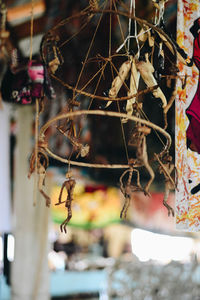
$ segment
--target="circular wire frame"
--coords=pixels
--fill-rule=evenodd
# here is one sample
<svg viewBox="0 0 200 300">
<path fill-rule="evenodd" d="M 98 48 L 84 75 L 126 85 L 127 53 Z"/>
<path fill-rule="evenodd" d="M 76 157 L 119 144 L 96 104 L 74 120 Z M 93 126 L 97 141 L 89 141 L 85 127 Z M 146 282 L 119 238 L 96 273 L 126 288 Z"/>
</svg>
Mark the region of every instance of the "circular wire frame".
<svg viewBox="0 0 200 300">
<path fill-rule="evenodd" d="M 83 11 L 79 14 L 77 14 L 66 19 L 62 21 L 49 31 L 52 33 L 57 29 L 65 25 L 74 18 L 76 18 L 79 16 L 88 16 L 89 14 L 93 15 L 97 14 L 101 14 L 108 13 L 114 15 L 126 17 L 136 21 L 141 27 L 145 25 L 145 28 L 149 28 L 145 31 L 153 30 L 156 31 L 162 40 L 177 59 L 178 53 L 174 44 L 172 40 L 162 29 L 157 27 L 157 26 L 150 23 L 145 20 L 139 18 L 128 12 L 121 11 L 119 10 L 99 9 L 96 9 L 92 10 L 87 10 Z M 79 89 L 78 87 L 70 85 L 70 84 L 64 81 L 56 75 L 51 72 L 50 71 L 50 76 L 57 81 L 62 85 L 71 90 L 75 93 L 80 94 L 81 94 L 90 98 L 97 99 L 105 101 L 121 101 L 128 100 L 132 98 L 140 96 L 142 94 L 148 93 L 153 91 L 158 86 L 154 86 L 150 88 L 144 89 L 143 91 L 139 91 L 137 94 L 120 97 L 115 97 L 113 98 L 105 96 L 102 96 L 88 92 L 83 89 Z M 44 60 L 45 62 L 45 56 L 43 52 L 43 48 L 42 46 L 41 53 Z M 105 58 L 105 60 L 108 60 L 112 58 L 112 56 L 108 58 Z M 47 37 L 48 35 L 48 31 L 45 36 Z M 44 40 L 45 42 L 45 38 L 44 36 Z M 59 44 L 58 47 L 59 49 Z"/>
<path fill-rule="evenodd" d="M 126 118 L 131 121 L 138 122 L 144 125 L 148 126 L 164 135 L 166 139 L 166 143 L 163 149 L 159 155 L 163 155 L 164 153 L 168 151 L 171 145 L 171 136 L 162 128 L 149 121 L 134 116 L 130 116 L 126 114 L 122 113 L 109 111 L 91 110 L 79 110 L 81 111 L 70 112 L 62 114 L 60 114 L 56 116 L 44 124 L 39 133 L 39 141 L 43 141 L 44 139 L 46 130 L 54 123 L 60 120 L 65 119 L 76 117 L 76 116 L 91 115 L 105 116 L 121 118 Z M 87 163 L 75 161 L 64 158 L 61 157 L 55 154 L 49 149 L 47 144 L 44 148 L 48 155 L 55 159 L 64 163 L 81 167 L 98 168 L 119 169 L 123 169 L 130 168 L 130 164 L 105 164 Z M 135 165 L 134 167 L 139 167 L 139 165 Z"/>
</svg>

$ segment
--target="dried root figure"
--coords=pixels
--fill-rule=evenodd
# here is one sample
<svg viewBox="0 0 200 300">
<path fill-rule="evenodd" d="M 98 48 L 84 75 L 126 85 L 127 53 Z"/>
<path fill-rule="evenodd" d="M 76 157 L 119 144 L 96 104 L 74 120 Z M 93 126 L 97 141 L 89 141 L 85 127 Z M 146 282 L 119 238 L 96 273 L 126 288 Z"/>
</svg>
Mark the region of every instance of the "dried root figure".
<svg viewBox="0 0 200 300">
<path fill-rule="evenodd" d="M 150 176 L 150 178 L 144 189 L 146 194 L 148 195 L 149 193 L 149 189 L 153 181 L 155 176 L 154 172 L 149 163 L 148 158 L 147 149 L 146 136 L 142 136 L 144 137 L 142 138 L 139 145 L 138 146 L 136 153 L 137 160 L 141 163 L 141 165 L 145 167 L 148 172 Z"/>
<path fill-rule="evenodd" d="M 81 157 L 84 157 L 88 155 L 89 151 L 90 148 L 88 144 L 84 145 L 78 141 L 79 140 L 75 137 L 68 135 L 68 138 L 73 146 L 73 148 L 77 153 L 78 151 L 76 158 L 78 158 L 81 154 Z"/>
<path fill-rule="evenodd" d="M 126 218 L 128 207 L 129 209 L 131 197 L 132 193 L 136 192 L 137 191 L 143 191 L 143 190 L 140 183 L 140 175 L 138 170 L 133 167 L 133 164 L 131 160 L 130 161 L 130 167 L 128 170 L 124 171 L 120 178 L 120 189 L 125 198 L 125 202 L 122 209 L 120 214 L 120 218 Z M 134 185 L 131 183 L 133 175 L 133 171 L 134 172 L 137 174 L 137 181 L 136 185 Z M 126 184 L 124 186 L 123 180 L 124 176 L 128 173 L 129 173 L 129 176 Z"/>
<path fill-rule="evenodd" d="M 58 46 L 58 43 L 60 39 L 58 35 L 54 34 L 54 32 L 52 31 L 48 31 L 48 32 L 44 37 L 41 44 L 41 53 L 43 61 L 47 67 L 49 71 L 53 74 L 57 71 L 58 67 L 64 63 L 64 60 Z"/>
<path fill-rule="evenodd" d="M 145 56 L 146 61 L 138 61 L 136 64 L 137 68 L 140 73 L 141 76 L 145 83 L 149 88 L 157 85 L 157 82 L 153 75 L 154 71 L 154 67 L 149 60 L 148 52 Z M 153 92 L 152 92 L 155 98 L 160 98 L 162 102 L 162 106 L 163 108 L 167 105 L 167 101 L 165 96 L 159 86 L 158 88 L 153 90 Z"/>
<path fill-rule="evenodd" d="M 151 129 L 147 126 L 143 126 L 140 124 L 136 124 L 136 126 L 133 134 L 129 142 L 129 145 L 136 147 L 136 162 L 140 167 L 144 166 L 148 172 L 150 176 L 150 178 L 144 189 L 145 194 L 149 195 L 149 189 L 153 181 L 155 176 L 154 172 L 149 163 L 148 158 L 147 150 L 146 135 L 148 135 L 151 131 Z"/>
<path fill-rule="evenodd" d="M 65 203 L 65 207 L 66 207 L 68 211 L 68 215 L 66 219 L 64 221 L 60 226 L 61 232 L 63 232 L 63 230 L 66 234 L 66 227 L 72 216 L 72 211 L 71 206 L 73 198 L 73 194 L 76 182 L 75 181 L 72 177 L 72 175 L 71 173 L 67 173 L 66 176 L 66 180 L 63 184 L 61 188 L 60 194 L 59 196 L 58 203 L 55 204 L 57 205 L 61 205 L 59 204 Z M 67 197 L 65 201 L 62 201 L 62 197 L 63 191 L 65 188 L 67 192 Z"/>
<path fill-rule="evenodd" d="M 128 92 L 128 96 L 135 95 L 137 94 L 138 88 L 139 83 L 140 75 L 136 67 L 136 63 L 135 58 L 132 57 L 131 61 L 130 80 L 130 89 Z M 132 97 L 131 99 L 127 100 L 126 108 L 127 114 L 127 115 L 131 116 L 133 113 L 133 106 L 136 102 L 136 97 Z M 122 121 L 124 123 L 125 123 L 129 120 L 127 118 L 123 118 Z"/>
<path fill-rule="evenodd" d="M 114 79 L 112 83 L 112 85 L 109 91 L 109 98 L 116 98 L 118 94 L 119 91 L 124 83 L 126 79 L 129 75 L 129 72 L 131 68 L 131 61 L 129 60 L 123 63 L 120 68 L 118 74 Z M 109 100 L 106 106 L 107 107 L 113 102 Z"/>
<path fill-rule="evenodd" d="M 130 146 L 137 147 L 141 139 L 146 135 L 150 134 L 151 130 L 151 128 L 147 126 L 138 124 L 137 123 L 133 131 L 130 139 L 128 143 Z"/>
<path fill-rule="evenodd" d="M 67 118 L 64 123 L 57 127 L 58 131 L 68 138 L 73 147 L 73 151 L 77 152 L 77 154 L 76 158 L 80 157 L 78 156 L 84 157 L 88 155 L 89 151 L 90 148 L 88 144 L 84 145 L 79 141 L 79 139 L 76 134 L 75 129 L 75 125 L 73 119 L 74 118 Z M 62 109 L 61 114 L 64 113 L 68 113 L 66 112 L 72 111 L 74 106 L 78 106 L 81 104 L 73 99 L 69 101 L 69 104 L 68 104 Z"/>
<path fill-rule="evenodd" d="M 77 154 L 76 158 L 78 158 L 81 154 L 81 157 L 84 157 L 88 155 L 89 151 L 90 148 L 88 144 L 84 145 L 80 142 L 79 141 L 77 137 L 72 134 L 70 128 L 67 130 L 68 132 L 67 134 L 66 131 L 65 131 L 60 127 L 58 127 L 58 129 L 61 133 L 65 135 L 71 143 L 73 147 L 73 151 L 77 152 Z"/>
<path fill-rule="evenodd" d="M 49 196 L 45 193 L 43 189 L 45 185 L 46 170 L 49 164 L 49 160 L 47 155 L 46 155 L 45 151 L 42 146 L 41 148 L 39 145 L 38 149 L 37 166 L 37 174 L 39 175 L 38 182 L 38 188 L 41 194 L 42 194 L 46 201 L 46 206 L 49 207 L 51 202 L 51 200 Z M 30 178 L 32 174 L 35 170 L 36 165 L 36 161 L 35 150 L 33 150 L 30 160 L 30 166 L 29 171 L 28 178 Z"/>
<path fill-rule="evenodd" d="M 172 178 L 171 175 L 174 169 L 175 169 L 175 165 L 172 162 L 172 157 L 168 154 L 167 154 L 161 158 L 156 154 L 155 156 L 159 163 L 160 164 L 158 169 L 160 174 L 163 174 L 165 178 L 165 189 L 163 201 L 163 205 L 167 208 L 168 212 L 168 216 L 172 215 L 173 217 L 174 215 L 174 209 L 167 203 L 169 195 L 170 190 L 172 190 L 176 188 L 176 184 Z"/>
<path fill-rule="evenodd" d="M 163 110 L 167 106 L 167 102 L 166 98 L 153 75 L 154 71 L 154 68 L 152 64 L 149 60 L 149 54 L 145 52 L 145 59 L 139 61 L 136 57 L 130 56 L 130 59 L 122 64 L 117 75 L 112 82 L 112 84 L 108 94 L 110 98 L 116 98 L 122 86 L 125 85 L 128 90 L 128 96 L 135 95 L 137 94 L 140 77 L 140 75 L 147 86 L 152 92 L 155 98 L 161 98 Z M 133 106 L 136 102 L 136 96 L 133 96 L 131 99 L 127 100 L 126 109 L 128 115 L 133 115 Z M 125 81 L 130 75 L 130 87 L 128 88 L 125 83 Z M 129 119 L 125 118 L 121 122 L 126 123 Z M 108 107 L 113 101 L 108 101 L 106 107 Z"/>
</svg>

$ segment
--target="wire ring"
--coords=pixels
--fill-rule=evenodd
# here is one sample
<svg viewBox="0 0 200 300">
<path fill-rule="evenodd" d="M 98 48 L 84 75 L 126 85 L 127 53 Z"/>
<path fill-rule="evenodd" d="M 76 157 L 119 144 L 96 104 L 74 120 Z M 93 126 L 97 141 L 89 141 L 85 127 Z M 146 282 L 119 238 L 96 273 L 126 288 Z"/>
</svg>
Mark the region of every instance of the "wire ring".
<svg viewBox="0 0 200 300">
<path fill-rule="evenodd" d="M 77 14 L 66 19 L 62 21 L 49 31 L 47 33 L 45 36 L 47 36 L 49 32 L 53 33 L 52 32 L 65 25 L 71 20 L 76 17 L 76 18 L 80 16 L 88 16 L 89 12 L 91 14 L 96 14 L 107 13 L 114 14 L 132 19 L 142 26 L 145 26 L 149 28 L 149 30 L 154 29 L 152 30 L 156 31 L 164 43 L 168 43 L 169 46 L 170 44 L 170 49 L 177 58 L 177 53 L 178 53 L 174 44 L 170 37 L 161 29 L 154 25 L 127 12 L 111 10 L 107 9 L 95 9 L 93 10 L 87 10 L 83 11 L 79 14 Z M 87 92 L 86 91 L 73 86 L 64 81 L 51 72 L 50 71 L 50 76 L 60 83 L 62 85 L 69 89 L 78 94 L 81 94 L 90 98 L 93 98 L 105 101 L 121 101 L 128 100 L 132 98 L 137 97 L 143 94 L 150 92 L 152 92 L 158 86 L 154 86 L 150 88 L 148 88 L 133 95 L 126 96 L 122 97 L 117 97 L 113 98 L 104 96 L 97 95 Z M 41 53 L 44 60 L 45 62 L 43 51 L 43 46 L 41 49 L 42 53 Z M 44 40 L 45 42 L 45 37 Z"/>
<path fill-rule="evenodd" d="M 40 130 L 39 135 L 39 141 L 43 141 L 44 139 L 46 130 L 56 121 L 77 116 L 88 115 L 92 115 L 107 116 L 121 118 L 126 118 L 131 121 L 139 122 L 140 123 L 148 126 L 158 131 L 163 135 L 164 135 L 167 141 L 165 145 L 163 150 L 161 151 L 160 155 L 168 151 L 171 145 L 171 136 L 162 128 L 149 121 L 133 116 L 130 116 L 126 114 L 117 112 L 110 111 L 88 110 L 80 110 L 82 111 L 78 111 L 70 112 L 58 115 L 53 118 L 44 124 Z M 55 154 L 49 149 L 47 144 L 44 148 L 48 155 L 49 155 L 55 159 L 60 161 L 64 163 L 69 163 L 76 166 L 83 167 L 98 168 L 119 169 L 123 169 L 130 168 L 130 164 L 96 164 L 80 162 L 69 160 L 61 157 Z M 138 165 L 134 166 L 134 167 L 138 167 L 140 165 L 136 166 Z"/>
</svg>

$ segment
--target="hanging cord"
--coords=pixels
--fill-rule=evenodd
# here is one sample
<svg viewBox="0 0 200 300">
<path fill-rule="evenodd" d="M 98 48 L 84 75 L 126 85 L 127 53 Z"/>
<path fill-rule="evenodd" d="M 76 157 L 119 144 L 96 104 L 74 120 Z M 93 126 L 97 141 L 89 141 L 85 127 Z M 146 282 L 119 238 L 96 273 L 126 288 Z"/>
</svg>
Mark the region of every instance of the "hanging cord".
<svg viewBox="0 0 200 300">
<path fill-rule="evenodd" d="M 127 165 L 129 161 L 128 149 L 127 147 L 126 140 L 124 131 L 124 127 L 122 123 L 122 118 L 120 118 L 120 122 L 122 134 L 123 141 L 125 149 L 126 156 L 127 160 Z M 112 32 L 111 34 L 112 30 L 112 24 L 111 13 L 110 16 L 110 26 L 109 31 L 110 29 L 109 34 L 109 59 L 111 56 L 111 46 Z M 114 80 L 114 76 L 113 67 L 111 63 L 111 60 L 110 63 L 111 71 L 112 75 L 112 79 Z M 129 18 L 130 23 L 129 26 L 129 34 L 131 30 L 131 19 Z M 120 114 L 120 107 L 118 101 L 117 104 L 118 111 Z M 128 48 L 127 51 L 129 55 L 129 49 L 130 51 L 129 46 L 131 45 L 128 45 Z M 132 1 L 134 0 L 131 0 L 131 7 L 132 5 Z M 111 3 L 110 5 L 110 10 L 111 8 Z M 132 9 L 132 8 L 133 7 L 129 8 Z"/>
<path fill-rule="evenodd" d="M 131 36 L 132 19 L 130 16 L 129 18 L 128 35 L 127 37 L 128 41 L 127 42 L 128 48 L 128 52 L 130 52 L 130 38 L 128 38 L 129 37 Z M 134 35 L 135 37 L 138 50 L 138 58 L 139 56 L 140 49 L 139 44 L 137 32 L 137 22 L 138 21 L 134 20 Z M 135 4 L 135 0 L 131 0 L 130 4 L 130 8 L 129 13 L 131 17 L 132 14 L 134 18 L 135 16 L 135 11 L 136 7 Z"/>
<path fill-rule="evenodd" d="M 138 37 L 137 32 L 137 22 L 138 21 L 134 20 L 134 34 L 136 38 L 137 50 L 138 48 L 137 55 L 139 59 L 140 53 L 140 49 Z M 133 5 L 133 17 L 135 17 L 135 8 L 136 10 L 135 4 L 135 0 L 134 0 Z"/>
<path fill-rule="evenodd" d="M 79 74 L 78 79 L 76 83 L 75 89 L 77 88 L 80 81 L 82 75 L 85 69 L 85 66 L 89 55 L 92 47 L 94 43 L 95 38 L 100 25 L 101 21 L 103 17 L 103 13 L 101 13 L 101 15 L 99 19 L 94 33 L 88 49 L 82 66 L 81 70 Z M 75 96 L 75 93 L 73 90 L 73 100 Z M 106 0 L 104 8 L 106 7 L 107 2 Z"/>
<path fill-rule="evenodd" d="M 30 55 L 29 57 L 30 61 L 32 60 L 32 56 L 33 42 L 33 32 L 34 16 L 34 0 L 32 0 L 31 15 L 30 31 Z"/>
<path fill-rule="evenodd" d="M 40 251 L 41 249 L 41 253 L 39 261 L 37 268 L 38 272 L 38 276 L 36 276 L 34 292 L 33 293 L 33 300 L 36 300 L 38 296 L 39 286 L 41 277 L 42 267 L 42 261 L 46 251 L 45 249 L 46 247 L 46 241 L 45 239 L 48 233 L 48 213 L 47 211 L 45 212 L 44 225 L 43 236 Z M 38 167 L 38 147 L 39 127 L 39 100 L 40 99 L 36 98 L 36 106 L 35 111 L 36 109 L 35 118 L 35 167 L 34 186 L 33 205 L 35 206 L 37 201 L 37 197 Z M 30 56 L 29 58 L 31 62 L 33 54 L 33 34 L 34 14 L 34 0 L 32 0 L 31 19 L 30 40 Z"/>
<path fill-rule="evenodd" d="M 128 36 L 132 35 L 131 34 L 131 29 L 132 21 L 131 17 L 129 17 L 128 33 Z M 129 11 L 130 15 L 133 13 L 133 0 L 131 0 L 130 5 L 130 10 Z M 128 44 L 127 42 L 128 48 L 128 53 L 130 50 L 130 39 L 128 39 Z"/>
<path fill-rule="evenodd" d="M 34 182 L 34 191 L 33 200 L 33 204 L 35 207 L 37 200 L 37 192 L 38 166 L 38 145 L 39 127 L 39 101 L 40 100 L 36 99 L 36 106 L 35 111 L 36 109 L 35 116 L 35 150 L 34 148 L 35 154 L 35 163 Z M 34 0 L 32 0 L 31 14 L 30 29 L 30 52 L 29 59 L 30 63 L 32 61 L 33 51 L 33 41 L 34 15 Z"/>
<path fill-rule="evenodd" d="M 35 164 L 34 181 L 34 191 L 33 204 L 35 207 L 37 200 L 37 191 L 38 173 L 38 146 L 39 128 L 39 101 L 40 100 L 36 99 L 36 104 L 35 121 L 35 150 L 34 148 L 35 154 Z"/>
<path fill-rule="evenodd" d="M 144 31 L 138 34 L 137 33 L 137 20 L 134 21 L 135 26 L 134 35 L 131 35 L 131 23 L 132 19 L 131 16 L 132 14 L 134 18 L 135 16 L 135 0 L 131 0 L 130 7 L 129 15 L 130 13 L 129 22 L 129 27 L 128 34 L 126 38 L 122 44 L 120 45 L 116 51 L 117 54 L 124 46 L 125 48 L 125 46 L 127 42 L 130 46 L 130 39 L 135 38 L 136 40 L 137 46 L 139 51 L 139 43 L 138 38 L 142 35 L 143 35 L 148 32 L 152 30 L 150 27 Z M 158 21 L 154 24 L 154 26 L 158 26 L 160 24 L 160 20 L 163 18 L 164 12 L 164 7 L 163 5 L 160 9 L 159 13 L 159 17 L 154 21 Z"/>
<path fill-rule="evenodd" d="M 121 36 L 123 41 L 125 41 L 124 32 L 123 34 L 122 26 L 119 15 L 117 13 L 117 7 L 115 1 L 113 3 L 115 11 L 116 11 L 116 14 L 119 26 Z M 129 55 L 127 47 L 125 42 L 124 48 L 125 46 L 125 50 L 127 57 Z"/>
<path fill-rule="evenodd" d="M 124 128 L 124 124 L 122 123 L 122 119 L 124 119 L 120 117 L 120 123 L 122 136 L 125 152 L 127 161 L 127 165 L 129 163 L 129 159 L 128 148 L 126 140 Z M 114 76 L 114 69 L 119 77 L 119 73 L 118 71 L 112 62 L 110 60 L 110 66 L 112 75 L 112 79 L 113 81 L 115 77 Z M 120 108 L 119 101 L 117 101 L 117 108 L 119 113 L 121 113 Z M 128 92 L 129 90 L 129 89 L 125 82 L 124 84 L 126 88 L 127 90 Z"/>
<path fill-rule="evenodd" d="M 98 23 L 94 33 L 88 49 L 84 60 L 83 65 L 79 74 L 77 82 L 75 88 L 76 89 L 80 81 L 82 75 L 84 71 L 86 63 L 92 47 L 98 30 L 103 17 L 103 13 L 102 13 L 98 21 Z M 71 158 L 73 154 L 73 147 L 72 150 L 69 156 L 68 161 L 68 172 L 70 172 L 71 168 Z M 75 100 L 77 96 L 77 95 L 74 90 L 73 92 L 73 96 L 72 100 Z M 91 82 L 95 76 L 96 78 L 97 73 L 91 78 Z M 104 7 L 105 9 L 107 2 L 106 0 Z M 93 97 L 92 100 L 90 104 L 91 107 L 93 99 Z M 78 135 L 79 137 L 81 133 L 81 130 Z M 85 87 L 81 88 L 84 89 L 84 88 Z M 99 82 L 98 83 L 99 85 Z"/>
<path fill-rule="evenodd" d="M 5 53 L 4 44 L 5 46 L 5 38 L 7 37 L 7 33 L 9 36 L 9 34 L 6 30 L 6 26 L 7 10 L 4 2 L 3 4 L 1 0 L 0 2 L 0 16 L 1 18 L 0 23 L 1 45 L 1 51 Z M 0 110 L 3 110 L 3 105 L 1 91 L 0 94 Z"/>
</svg>

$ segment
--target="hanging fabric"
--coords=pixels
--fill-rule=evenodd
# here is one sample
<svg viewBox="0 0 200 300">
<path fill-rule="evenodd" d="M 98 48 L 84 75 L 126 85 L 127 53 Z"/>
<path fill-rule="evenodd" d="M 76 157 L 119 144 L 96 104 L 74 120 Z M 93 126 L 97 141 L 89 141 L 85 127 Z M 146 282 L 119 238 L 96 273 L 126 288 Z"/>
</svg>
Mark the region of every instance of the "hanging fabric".
<svg viewBox="0 0 200 300">
<path fill-rule="evenodd" d="M 178 184 L 176 194 L 176 228 L 181 230 L 190 231 L 200 231 L 200 153 L 200 148 L 198 140 L 200 139 L 200 123 L 198 120 L 198 105 L 200 108 L 200 96 L 198 100 L 198 88 L 199 76 L 198 57 L 195 57 L 197 52 L 198 52 L 200 58 L 200 46 L 198 51 L 196 45 L 199 44 L 197 40 L 198 36 L 198 19 L 200 16 L 200 4 L 199 0 L 178 0 L 177 31 L 177 43 L 187 52 L 190 57 L 193 57 L 194 63 L 192 67 L 185 66 L 179 62 L 180 76 L 183 80 L 179 80 L 177 88 L 176 111 L 176 163 L 178 179 Z"/>
</svg>

